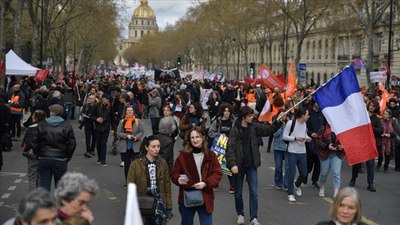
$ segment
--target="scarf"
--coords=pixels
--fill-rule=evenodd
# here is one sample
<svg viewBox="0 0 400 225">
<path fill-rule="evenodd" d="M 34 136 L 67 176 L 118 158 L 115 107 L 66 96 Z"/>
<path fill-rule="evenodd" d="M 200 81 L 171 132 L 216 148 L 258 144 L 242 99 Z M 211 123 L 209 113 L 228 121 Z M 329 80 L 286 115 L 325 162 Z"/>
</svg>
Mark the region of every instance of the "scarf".
<svg viewBox="0 0 400 225">
<path fill-rule="evenodd" d="M 135 121 L 136 128 L 137 126 L 138 128 L 138 123 L 139 123 L 137 119 L 132 115 L 126 115 L 124 118 L 124 119 L 126 122 L 124 127 L 126 132 L 131 133 L 133 129 L 133 121 Z"/>
<path fill-rule="evenodd" d="M 390 155 L 391 153 L 391 138 L 389 137 L 382 137 L 382 150 L 385 154 L 386 155 Z M 385 134 L 389 134 L 393 133 L 394 130 L 392 124 L 392 119 L 387 120 L 383 119 L 382 118 L 382 123 L 384 132 Z"/>
</svg>

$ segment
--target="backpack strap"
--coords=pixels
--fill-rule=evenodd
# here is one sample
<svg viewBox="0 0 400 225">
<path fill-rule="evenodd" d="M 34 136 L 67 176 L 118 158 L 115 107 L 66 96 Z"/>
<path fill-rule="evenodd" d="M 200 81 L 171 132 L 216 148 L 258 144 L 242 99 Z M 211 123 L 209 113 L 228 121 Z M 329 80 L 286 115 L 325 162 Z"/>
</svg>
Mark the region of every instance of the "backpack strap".
<svg viewBox="0 0 400 225">
<path fill-rule="evenodd" d="M 296 121 L 297 120 L 292 120 L 292 122 L 289 133 L 289 137 L 291 135 L 295 127 Z"/>
</svg>

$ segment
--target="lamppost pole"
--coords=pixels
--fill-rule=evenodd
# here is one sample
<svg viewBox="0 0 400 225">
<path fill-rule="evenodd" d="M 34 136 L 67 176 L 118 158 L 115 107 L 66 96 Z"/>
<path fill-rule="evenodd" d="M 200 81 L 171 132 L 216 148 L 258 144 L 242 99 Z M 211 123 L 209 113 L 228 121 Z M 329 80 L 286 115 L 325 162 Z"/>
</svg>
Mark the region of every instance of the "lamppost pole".
<svg viewBox="0 0 400 225">
<path fill-rule="evenodd" d="M 390 88 L 391 70 L 391 61 L 392 49 L 391 51 L 392 45 L 392 22 L 393 16 L 393 0 L 391 0 L 390 3 L 390 12 L 389 17 L 390 15 L 389 24 L 389 28 L 388 45 L 388 52 L 387 69 L 387 77 L 386 84 L 388 91 Z"/>
<path fill-rule="evenodd" d="M 43 30 L 44 30 L 43 28 L 44 24 L 43 20 L 44 16 L 44 2 L 45 1 L 41 0 L 41 22 L 40 39 L 40 62 L 39 64 L 41 69 L 43 69 Z"/>
</svg>

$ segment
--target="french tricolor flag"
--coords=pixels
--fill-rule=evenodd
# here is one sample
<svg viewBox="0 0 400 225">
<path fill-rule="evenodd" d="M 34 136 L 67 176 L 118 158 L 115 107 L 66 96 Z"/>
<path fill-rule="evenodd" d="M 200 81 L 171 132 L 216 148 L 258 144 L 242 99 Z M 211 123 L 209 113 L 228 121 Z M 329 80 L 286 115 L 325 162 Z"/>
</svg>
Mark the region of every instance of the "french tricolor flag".
<svg viewBox="0 0 400 225">
<path fill-rule="evenodd" d="M 358 83 L 353 63 L 351 64 L 325 84 L 314 93 L 314 97 L 325 117 L 344 148 L 349 165 L 352 165 L 376 158 L 378 156 L 375 139 L 371 123 Z"/>
</svg>

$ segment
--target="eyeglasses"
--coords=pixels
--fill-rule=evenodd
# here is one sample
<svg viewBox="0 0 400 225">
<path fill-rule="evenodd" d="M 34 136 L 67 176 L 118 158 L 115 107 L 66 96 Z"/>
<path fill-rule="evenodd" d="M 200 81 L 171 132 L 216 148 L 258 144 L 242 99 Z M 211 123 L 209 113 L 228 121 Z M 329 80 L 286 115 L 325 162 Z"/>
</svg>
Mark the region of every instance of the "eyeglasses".
<svg viewBox="0 0 400 225">
<path fill-rule="evenodd" d="M 72 201 L 76 203 L 77 204 L 82 207 L 82 206 L 86 205 L 84 206 L 88 206 L 90 202 L 88 201 L 74 199 Z"/>
</svg>

